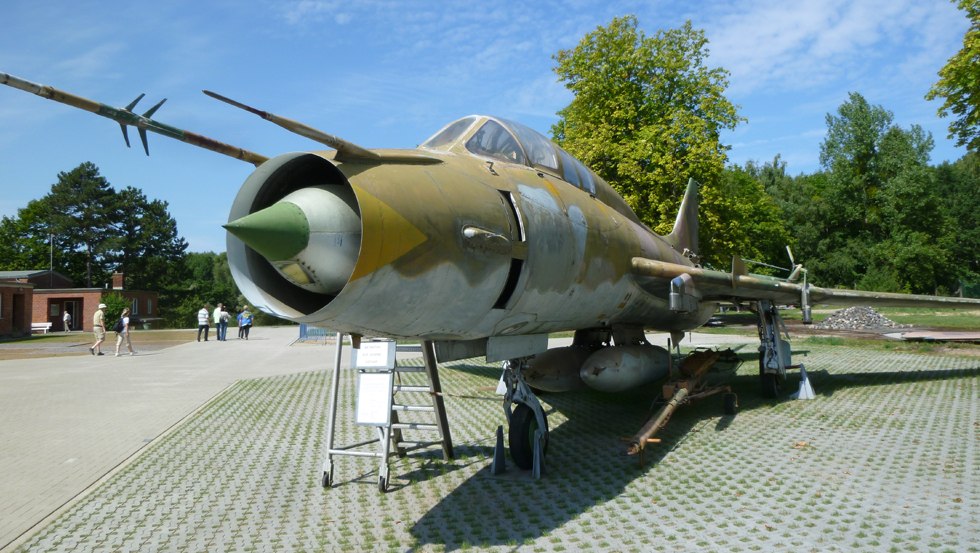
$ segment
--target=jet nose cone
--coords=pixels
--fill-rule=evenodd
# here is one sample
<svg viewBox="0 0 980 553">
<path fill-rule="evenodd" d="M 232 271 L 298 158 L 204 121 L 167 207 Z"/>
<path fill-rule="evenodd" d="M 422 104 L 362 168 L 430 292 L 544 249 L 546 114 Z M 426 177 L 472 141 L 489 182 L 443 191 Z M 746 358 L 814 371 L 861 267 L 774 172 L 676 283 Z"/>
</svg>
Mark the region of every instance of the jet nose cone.
<svg viewBox="0 0 980 553">
<path fill-rule="evenodd" d="M 310 227 L 306 215 L 301 208 L 290 202 L 281 201 L 270 206 L 224 225 L 227 230 L 257 252 L 270 261 L 284 261 L 294 257 L 304 250 L 309 243 Z"/>
<path fill-rule="evenodd" d="M 361 224 L 356 198 L 351 188 L 339 186 L 311 186 L 294 191 L 270 206 L 230 222 L 224 228 L 265 259 L 287 281 L 308 291 L 325 294 L 338 294 L 351 277 L 359 256 Z"/>
</svg>

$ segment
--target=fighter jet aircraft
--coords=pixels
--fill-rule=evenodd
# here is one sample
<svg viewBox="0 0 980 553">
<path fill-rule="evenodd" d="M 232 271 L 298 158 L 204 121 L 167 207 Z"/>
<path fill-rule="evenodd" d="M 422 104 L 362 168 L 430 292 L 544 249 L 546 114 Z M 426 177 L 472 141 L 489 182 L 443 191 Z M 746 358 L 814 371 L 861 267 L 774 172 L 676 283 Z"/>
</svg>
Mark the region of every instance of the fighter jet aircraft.
<svg viewBox="0 0 980 553">
<path fill-rule="evenodd" d="M 208 92 L 212 96 L 328 146 L 331 150 L 288 153 L 270 158 L 151 120 L 160 103 L 141 116 L 133 112 L 137 101 L 118 109 L 0 72 L 1 83 L 119 121 L 128 145 L 127 126 L 136 126 L 148 154 L 146 131 L 156 132 L 257 165 L 233 201 L 226 227 L 228 258 L 235 281 L 253 306 L 283 319 L 325 326 L 351 335 L 432 340 L 440 362 L 485 355 L 489 361 L 504 361 L 510 452 L 518 467 L 531 468 L 536 441 L 547 443 L 547 421 L 533 389 L 557 392 L 584 387 L 615 393 L 665 378 L 671 353 L 646 341 L 644 330 L 670 331 L 675 345 L 685 331 L 704 325 L 721 302 L 749 303 L 760 314 L 760 378 L 766 395 L 777 395 L 790 362 L 788 345 L 781 337 L 778 304 L 799 304 L 808 322 L 811 303 L 888 306 L 977 307 L 980 300 L 828 289 L 811 286 L 799 265 L 787 279 L 750 275 L 736 256 L 730 272 L 705 269 L 698 260 L 698 193 L 695 181 L 689 183 L 671 234 L 662 237 L 649 229 L 609 184 L 549 139 L 518 122 L 475 114 L 448 124 L 414 150 L 367 149 L 299 123 Z M 548 350 L 548 333 L 574 331 L 573 346 Z"/>
</svg>

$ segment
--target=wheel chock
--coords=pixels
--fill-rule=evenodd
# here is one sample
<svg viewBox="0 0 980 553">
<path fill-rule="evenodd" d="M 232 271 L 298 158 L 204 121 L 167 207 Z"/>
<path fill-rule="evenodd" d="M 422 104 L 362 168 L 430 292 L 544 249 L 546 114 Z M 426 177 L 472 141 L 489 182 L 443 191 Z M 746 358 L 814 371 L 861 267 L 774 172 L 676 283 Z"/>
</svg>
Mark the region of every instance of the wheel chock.
<svg viewBox="0 0 980 553">
<path fill-rule="evenodd" d="M 498 475 L 502 474 L 506 471 L 504 447 L 503 442 L 503 429 L 502 425 L 498 425 L 496 432 L 496 440 L 491 467 L 491 473 L 494 475 Z"/>
<path fill-rule="evenodd" d="M 802 364 L 800 366 L 800 372 L 801 378 L 799 390 L 793 397 L 799 400 L 806 400 L 815 399 L 815 393 L 811 385 L 806 371 Z"/>
</svg>

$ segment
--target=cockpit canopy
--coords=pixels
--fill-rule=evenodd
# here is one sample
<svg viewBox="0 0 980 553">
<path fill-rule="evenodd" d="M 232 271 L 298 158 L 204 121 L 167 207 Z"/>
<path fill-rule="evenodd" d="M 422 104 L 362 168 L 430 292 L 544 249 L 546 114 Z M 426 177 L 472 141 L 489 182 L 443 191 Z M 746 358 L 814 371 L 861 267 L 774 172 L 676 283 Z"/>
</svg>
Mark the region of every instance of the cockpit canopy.
<svg viewBox="0 0 980 553">
<path fill-rule="evenodd" d="M 544 136 L 522 124 L 502 119 L 475 115 L 462 118 L 448 125 L 422 144 L 421 148 L 437 150 L 448 150 L 461 141 L 467 151 L 475 155 L 510 163 L 524 165 L 551 173 L 592 194 L 596 193 L 596 178 L 587 167 Z"/>
</svg>

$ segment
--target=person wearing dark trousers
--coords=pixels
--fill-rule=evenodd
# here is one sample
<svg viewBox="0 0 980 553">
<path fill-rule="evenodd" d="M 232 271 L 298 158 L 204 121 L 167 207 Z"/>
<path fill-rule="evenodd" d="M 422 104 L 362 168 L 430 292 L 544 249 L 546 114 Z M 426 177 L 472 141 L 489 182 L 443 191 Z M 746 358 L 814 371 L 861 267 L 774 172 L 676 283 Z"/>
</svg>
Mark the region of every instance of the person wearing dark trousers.
<svg viewBox="0 0 980 553">
<path fill-rule="evenodd" d="M 204 341 L 208 341 L 209 329 L 209 322 L 210 316 L 208 306 L 206 305 L 199 310 L 197 315 L 198 319 L 198 330 L 197 341 L 200 342 L 202 331 L 204 335 Z"/>
</svg>

